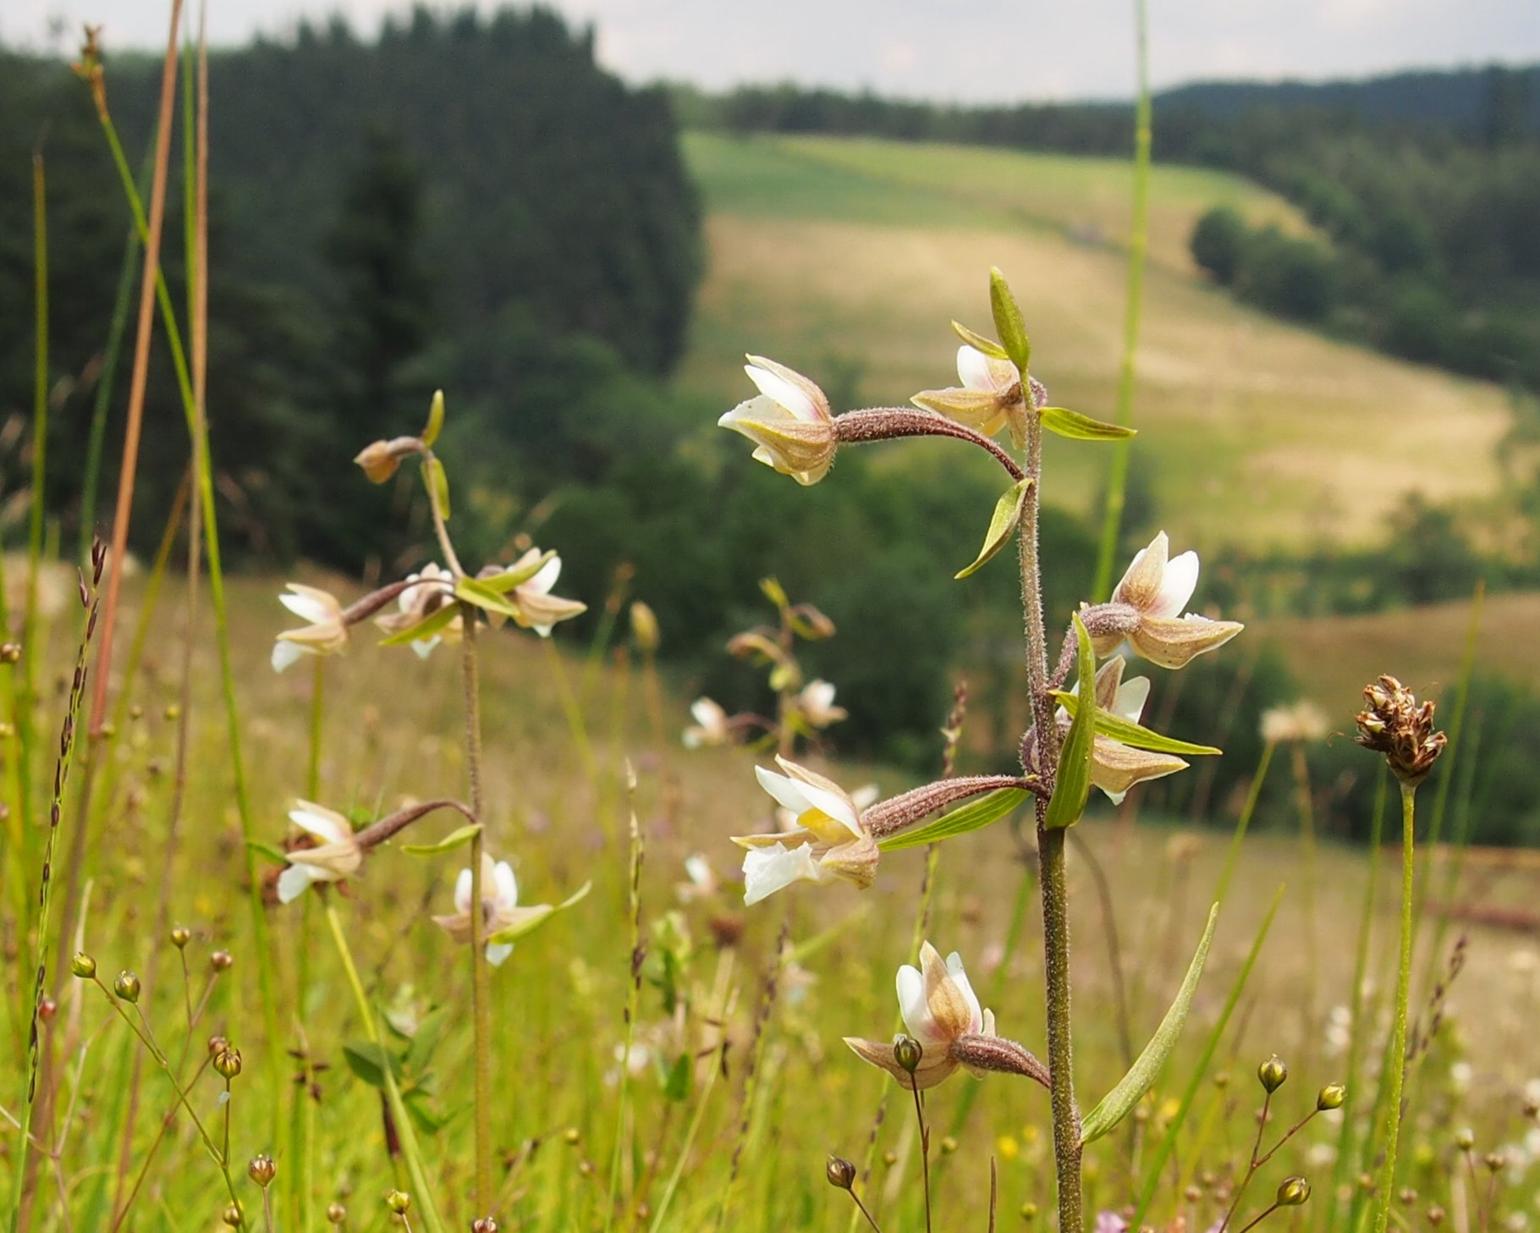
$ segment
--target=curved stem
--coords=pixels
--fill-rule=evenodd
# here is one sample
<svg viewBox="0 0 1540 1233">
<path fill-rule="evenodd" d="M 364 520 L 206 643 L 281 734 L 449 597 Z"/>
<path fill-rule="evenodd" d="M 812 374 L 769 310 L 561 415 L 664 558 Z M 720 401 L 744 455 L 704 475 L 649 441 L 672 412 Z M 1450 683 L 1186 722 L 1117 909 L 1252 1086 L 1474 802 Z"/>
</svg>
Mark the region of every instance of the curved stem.
<svg viewBox="0 0 1540 1233">
<path fill-rule="evenodd" d="M 835 417 L 834 424 L 837 440 L 843 443 L 867 443 L 903 437 L 926 436 L 948 437 L 969 442 L 985 450 L 1018 482 L 1025 477 L 1025 473 L 1009 454 L 992 439 L 957 422 L 933 412 L 901 407 L 897 408 L 873 408 L 848 412 Z"/>
<path fill-rule="evenodd" d="M 1415 926 L 1414 901 L 1414 869 L 1415 787 L 1404 783 L 1401 787 L 1403 822 L 1402 877 L 1399 958 L 1392 1038 L 1386 1062 L 1388 1070 L 1386 1142 L 1374 1222 L 1374 1233 L 1386 1233 L 1394 1194 L 1394 1182 L 1401 1126 L 1412 952 Z"/>
<path fill-rule="evenodd" d="M 490 1040 L 491 1032 L 489 975 L 484 944 L 483 872 L 484 830 L 478 830 L 472 837 L 470 858 L 471 880 L 470 944 L 472 973 L 474 1117 L 476 1213 L 490 1216 L 493 1199 L 492 1181 Z M 481 734 L 475 612 L 470 605 L 462 604 L 463 639 L 462 644 L 466 761 L 472 812 L 480 818 L 483 811 L 483 788 L 481 774 Z"/>
</svg>

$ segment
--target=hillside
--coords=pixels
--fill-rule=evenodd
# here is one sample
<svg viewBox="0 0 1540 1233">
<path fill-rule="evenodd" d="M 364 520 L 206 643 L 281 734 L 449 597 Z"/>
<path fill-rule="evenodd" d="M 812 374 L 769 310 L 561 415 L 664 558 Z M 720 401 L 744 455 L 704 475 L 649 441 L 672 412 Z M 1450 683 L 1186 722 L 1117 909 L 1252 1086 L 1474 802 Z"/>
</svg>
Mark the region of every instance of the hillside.
<svg viewBox="0 0 1540 1233">
<path fill-rule="evenodd" d="M 863 402 L 889 402 L 948 379 L 955 347 L 946 320 L 984 321 L 983 272 L 996 263 L 1029 292 L 1036 354 L 1055 400 L 1101 415 L 1113 406 L 1121 333 L 1130 170 L 1119 161 L 859 139 L 803 136 L 734 137 L 693 132 L 684 151 L 707 201 L 707 272 L 678 385 L 691 397 L 725 407 L 744 395 L 738 355 L 764 352 L 829 381 L 833 373 Z M 1151 235 L 1136 419 L 1147 431 L 1135 447 L 1162 516 L 1174 532 L 1209 545 L 1297 545 L 1306 541 L 1361 542 L 1372 538 L 1387 510 L 1412 490 L 1437 499 L 1480 499 L 1496 482 L 1493 449 L 1510 420 L 1501 390 L 1341 344 L 1236 305 L 1200 279 L 1184 250 L 1191 224 L 1211 204 L 1232 203 L 1249 218 L 1305 226 L 1282 199 L 1223 173 L 1157 165 L 1152 180 Z M 1089 509 L 1100 486 L 1100 458 L 1080 448 L 1051 460 L 1049 500 Z"/>
</svg>

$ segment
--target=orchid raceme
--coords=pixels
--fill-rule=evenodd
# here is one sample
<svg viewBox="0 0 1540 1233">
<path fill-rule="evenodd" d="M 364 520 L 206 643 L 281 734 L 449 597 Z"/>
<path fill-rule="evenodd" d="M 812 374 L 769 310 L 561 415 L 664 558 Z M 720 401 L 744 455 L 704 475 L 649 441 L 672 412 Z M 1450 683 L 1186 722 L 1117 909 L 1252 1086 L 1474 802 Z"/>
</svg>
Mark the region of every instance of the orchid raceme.
<svg viewBox="0 0 1540 1233">
<path fill-rule="evenodd" d="M 1098 733 L 1093 739 L 1091 783 L 1103 791 L 1114 804 L 1120 803 L 1135 784 L 1187 769 L 1188 762 L 1175 756 L 1135 748 Z M 1126 661 L 1115 655 L 1098 670 L 1096 678 L 1096 703 L 1098 708 L 1133 723 L 1139 723 L 1150 689 L 1149 678 L 1137 677 L 1122 681 Z M 1067 731 L 1070 721 L 1068 713 L 1061 707 L 1056 715 L 1061 728 Z"/>
<path fill-rule="evenodd" d="M 1105 632 L 1091 628 L 1096 652 L 1105 655 L 1114 650 L 1124 636 L 1138 653 L 1159 666 L 1174 669 L 1183 667 L 1196 656 L 1221 646 L 1244 628 L 1239 622 L 1213 620 L 1191 613 L 1180 616 L 1196 589 L 1199 571 L 1198 555 L 1191 550 L 1169 559 L 1169 539 L 1163 530 L 1143 549 L 1138 552 L 1112 594 L 1110 608 L 1132 609 L 1130 628 Z"/>
<path fill-rule="evenodd" d="M 421 571 L 409 574 L 406 580 L 410 585 L 403 589 L 397 599 L 398 612 L 376 618 L 376 624 L 391 635 L 411 628 L 454 600 L 454 574 L 431 561 Z M 441 641 L 456 642 L 463 636 L 463 618 L 457 614 L 449 623 L 427 638 L 413 640 L 410 645 L 420 658 L 427 658 Z"/>
<path fill-rule="evenodd" d="M 1046 1084 L 1047 1074 L 1039 1062 L 1018 1045 L 997 1037 L 993 1012 L 982 1008 L 970 984 L 960 956 L 955 951 L 944 960 L 928 941 L 921 947 L 919 968 L 906 964 L 898 969 L 896 984 L 900 1013 L 907 1032 L 922 1048 L 918 1065 L 911 1072 L 896 1060 L 894 1045 L 850 1036 L 844 1041 L 860 1058 L 890 1073 L 906 1089 L 926 1089 L 942 1082 L 962 1066 L 977 1076 L 990 1070 L 1021 1074 Z"/>
<path fill-rule="evenodd" d="M 827 474 L 836 452 L 835 430 L 828 400 L 816 384 L 795 371 L 765 358 L 750 355 L 744 370 L 760 391 L 760 395 L 738 405 L 719 419 L 719 426 L 738 432 L 755 443 L 754 458 L 806 486 L 815 483 Z"/>
<path fill-rule="evenodd" d="M 341 814 L 311 802 L 297 801 L 288 818 L 315 841 L 312 846 L 295 848 L 285 853 L 288 864 L 278 877 L 276 890 L 280 903 L 293 902 L 311 883 L 339 882 L 357 872 L 363 862 L 363 851 L 348 820 Z"/>
<path fill-rule="evenodd" d="M 797 709 L 801 716 L 815 729 L 825 728 L 848 717 L 846 709 L 834 704 L 836 687 L 831 683 L 820 678 L 806 684 L 797 696 Z"/>
<path fill-rule="evenodd" d="M 483 852 L 481 863 L 482 909 L 482 935 L 486 936 L 518 924 L 523 917 L 518 905 L 518 888 L 514 871 L 507 861 L 496 861 Z M 472 870 L 464 867 L 457 877 L 454 893 L 455 913 L 431 918 L 457 942 L 466 943 L 471 939 Z M 512 952 L 514 944 L 487 942 L 485 952 L 488 962 L 499 966 Z M 522 910 L 524 917 L 538 909 L 528 908 Z"/>
<path fill-rule="evenodd" d="M 694 749 L 698 748 L 723 746 L 730 743 L 732 734 L 728 715 L 724 709 L 711 698 L 703 696 L 692 702 L 690 710 L 695 723 L 685 729 L 682 735 L 682 741 L 686 748 Z"/>
<path fill-rule="evenodd" d="M 274 671 L 281 672 L 306 655 L 327 655 L 339 652 L 346 647 L 348 638 L 343 609 L 338 600 L 327 591 L 297 583 L 288 583 L 286 594 L 280 594 L 279 601 L 291 612 L 306 622 L 306 626 L 278 633 L 271 655 L 271 663 Z"/>
<path fill-rule="evenodd" d="M 776 758 L 783 774 L 756 767 L 759 783 L 795 821 L 787 830 L 777 833 L 734 837 L 734 842 L 747 849 L 744 861 L 745 905 L 752 905 L 797 880 L 824 884 L 841 878 L 865 890 L 873 883 L 878 857 L 877 844 L 862 823 L 862 812 L 850 795 L 833 782 L 782 757 Z"/>
</svg>

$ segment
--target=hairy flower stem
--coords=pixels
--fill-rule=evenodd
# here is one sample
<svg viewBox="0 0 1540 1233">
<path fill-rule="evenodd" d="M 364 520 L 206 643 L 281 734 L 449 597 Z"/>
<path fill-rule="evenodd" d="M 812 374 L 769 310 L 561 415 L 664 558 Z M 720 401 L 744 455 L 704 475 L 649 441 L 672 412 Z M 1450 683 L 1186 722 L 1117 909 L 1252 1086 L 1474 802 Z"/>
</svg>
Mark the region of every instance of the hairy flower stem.
<svg viewBox="0 0 1540 1233">
<path fill-rule="evenodd" d="M 470 947 L 471 953 L 474 1057 L 473 1068 L 475 1104 L 474 1114 L 476 1211 L 491 1212 L 493 1200 L 491 1148 L 491 1032 L 489 971 L 485 954 L 482 861 L 485 830 L 479 830 L 472 836 L 470 857 L 471 879 Z M 463 636 L 462 643 L 466 766 L 472 812 L 480 819 L 483 813 L 483 789 L 481 771 L 481 733 L 475 611 L 470 605 L 462 605 Z"/>
<path fill-rule="evenodd" d="M 1378 1189 L 1373 1229 L 1375 1233 L 1385 1233 L 1390 1217 L 1401 1125 L 1412 955 L 1415 927 L 1414 898 L 1414 873 L 1415 785 L 1402 782 L 1401 787 L 1403 827 L 1402 880 L 1399 959 L 1392 1036 L 1387 1062 L 1388 1071 L 1386 1092 L 1387 1124 L 1384 1157 Z"/>
<path fill-rule="evenodd" d="M 1067 882 L 1065 864 L 1066 831 L 1043 826 L 1047 802 L 1040 797 L 1037 802 L 1040 887 L 1043 913 L 1048 1046 L 1059 1223 L 1059 1233 L 1081 1233 L 1083 1226 L 1081 1171 L 1080 1119 L 1074 1094 Z M 1038 738 L 1038 772 L 1045 777 L 1053 773 L 1059 753 L 1059 730 L 1053 718 L 1053 701 L 1049 692 L 1038 539 L 1043 426 L 1036 415 L 1027 416 L 1026 474 L 1032 481 L 1026 490 L 1018 533 L 1029 696 Z"/>
</svg>

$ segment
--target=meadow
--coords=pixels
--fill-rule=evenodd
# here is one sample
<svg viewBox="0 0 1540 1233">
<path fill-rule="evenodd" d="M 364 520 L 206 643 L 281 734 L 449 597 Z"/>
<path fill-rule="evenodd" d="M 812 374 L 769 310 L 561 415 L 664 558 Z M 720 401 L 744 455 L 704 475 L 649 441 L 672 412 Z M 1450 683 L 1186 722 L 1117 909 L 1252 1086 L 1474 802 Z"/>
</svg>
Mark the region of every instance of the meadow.
<svg viewBox="0 0 1540 1233">
<path fill-rule="evenodd" d="M 126 584 L 108 728 L 87 744 L 92 809 L 68 808 L 55 875 L 80 887 L 79 926 L 62 951 L 90 954 L 104 983 L 131 969 L 141 986 L 131 999 L 64 975 L 43 1027 L 57 1064 L 55 1125 L 27 1178 L 11 1096 L 5 1176 L 36 1229 L 149 1229 L 386 1227 L 472 1227 L 477 1070 L 490 1077 L 496 1227 L 537 1230 L 855 1229 L 861 1216 L 825 1177 L 830 1152 L 857 1162 L 858 1192 L 882 1229 L 955 1228 L 1052 1227 L 1054 1169 L 1047 1093 L 1010 1075 L 955 1078 L 928 1095 L 929 1145 L 906 1092 L 845 1050 L 842 1036 L 889 1037 L 895 1023 L 893 972 L 927 939 L 961 953 L 1002 1034 L 1045 1056 L 1047 1005 L 1033 827 L 1020 821 L 926 850 L 884 854 L 872 889 L 799 886 L 747 911 L 732 835 L 758 830 L 770 809 L 753 776 L 769 750 L 683 748 L 694 682 L 661 666 L 625 617 L 647 580 L 581 599 L 607 615 L 586 647 L 559 626 L 549 642 L 507 625 L 478 635 L 484 747 L 472 785 L 481 832 L 434 852 L 462 821 L 435 816 L 378 849 L 347 880 L 280 905 L 272 892 L 294 798 L 309 798 L 361 824 L 468 790 L 461 665 L 452 644 L 421 658 L 355 630 L 344 652 L 271 671 L 283 578 L 233 577 L 222 631 L 207 590 L 148 560 Z M 1269 774 L 1298 777 L 1298 809 L 1252 820 L 1244 840 L 1094 803 L 1067 845 L 1078 1032 L 1074 1071 L 1089 1104 L 1129 1066 L 1176 993 L 1216 896 L 1220 926 L 1181 1034 L 1126 1120 L 1086 1154 L 1087 1212 L 1142 1213 L 1168 1231 L 1213 1227 L 1237 1197 L 1263 1095 L 1257 1067 L 1276 1053 L 1290 1074 L 1270 1099 L 1274 1132 L 1305 1124 L 1259 1174 L 1240 1218 L 1254 1217 L 1287 1175 L 1308 1177 L 1316 1197 L 1275 1217 L 1295 1229 L 1366 1229 L 1374 1209 L 1400 907 L 1394 855 L 1343 848 L 1313 834 L 1308 744 L 1279 748 Z M 742 396 L 741 352 L 767 353 L 807 372 L 845 372 L 840 404 L 891 403 L 950 379 L 949 317 L 986 322 L 985 270 L 1013 270 L 1053 400 L 1105 416 L 1113 400 L 1124 256 L 1117 247 L 1128 170 L 1110 162 L 828 139 L 735 139 L 693 134 L 685 151 L 707 194 L 708 273 L 677 393 L 681 406 L 730 406 Z M 1499 390 L 1340 346 L 1234 307 L 1202 283 L 1185 255 L 1186 228 L 1215 201 L 1299 228 L 1283 202 L 1231 178 L 1157 168 L 1135 454 L 1179 543 L 1260 545 L 1362 540 L 1404 492 L 1485 499 L 1507 413 Z M 1523 1230 L 1533 1216 L 1539 954 L 1510 931 L 1441 911 L 1479 897 L 1526 911 L 1535 871 L 1500 872 L 1441 849 L 1424 858 L 1407 1121 L 1390 1215 L 1399 1229 Z M 490 973 L 429 919 L 448 912 L 469 841 L 514 864 L 522 903 L 564 904 Z M 81 621 L 71 568 L 43 569 L 10 555 L 6 582 L 36 581 L 40 621 L 23 651 L 37 676 L 32 800 L 47 794 Z M 41 863 L 32 814 L 11 808 L 6 829 L 6 1094 L 25 1090 L 35 945 L 26 934 Z M 1423 651 L 1373 630 L 1358 637 L 1363 661 L 1322 673 L 1329 740 L 1350 741 L 1358 689 L 1375 671 L 1426 671 L 1461 626 L 1454 609 Z M 1096 446 L 1052 442 L 1043 499 L 1089 512 L 1100 493 Z M 806 756 L 849 788 L 874 781 L 885 799 L 915 786 L 914 775 L 837 759 L 837 727 Z M 923 479 L 936 455 L 884 446 L 895 483 Z M 244 784 L 234 780 L 224 682 L 233 687 Z M 1423 797 L 1459 815 L 1440 788 L 1459 763 L 1457 742 Z M 184 1106 L 137 1030 L 191 1081 Z M 478 1051 L 472 1008 L 485 977 L 492 1035 Z M 6 788 L 18 800 L 19 722 L 8 729 Z M 247 1179 L 245 1162 L 264 1152 L 277 1162 L 270 1189 Z M 1348 1085 L 1345 1107 L 1312 1113 L 1333 1083 Z M 412 407 L 378 425 L 386 437 L 418 423 Z M 349 598 L 349 580 L 301 574 Z M 928 1155 L 932 1196 L 916 1182 Z"/>
</svg>

